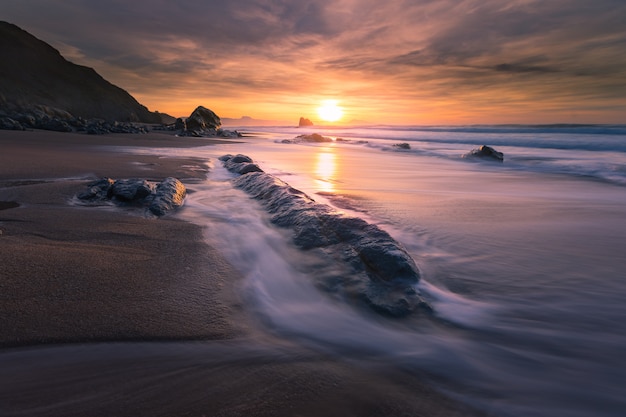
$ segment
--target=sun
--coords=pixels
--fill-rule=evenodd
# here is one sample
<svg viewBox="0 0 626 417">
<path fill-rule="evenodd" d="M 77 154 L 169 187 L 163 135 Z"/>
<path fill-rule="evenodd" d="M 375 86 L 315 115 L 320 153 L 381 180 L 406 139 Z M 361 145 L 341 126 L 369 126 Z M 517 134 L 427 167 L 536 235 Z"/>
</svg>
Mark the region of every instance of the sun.
<svg viewBox="0 0 626 417">
<path fill-rule="evenodd" d="M 337 105 L 337 100 L 324 100 L 318 109 L 318 113 L 321 119 L 327 122 L 335 122 L 341 119 L 343 115 L 343 109 Z"/>
</svg>

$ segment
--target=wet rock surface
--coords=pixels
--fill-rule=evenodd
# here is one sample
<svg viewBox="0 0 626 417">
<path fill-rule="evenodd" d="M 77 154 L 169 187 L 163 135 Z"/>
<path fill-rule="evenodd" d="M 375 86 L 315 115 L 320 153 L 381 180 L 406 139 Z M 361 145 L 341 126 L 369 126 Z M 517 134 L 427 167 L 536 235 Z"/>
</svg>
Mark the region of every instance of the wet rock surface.
<svg viewBox="0 0 626 417">
<path fill-rule="evenodd" d="M 134 206 L 145 209 L 150 213 L 156 216 L 162 216 L 182 205 L 186 194 L 186 187 L 177 178 L 169 177 L 159 183 L 150 182 L 144 179 L 122 179 L 114 180 L 110 178 L 105 178 L 89 183 L 86 189 L 76 194 L 77 200 L 83 204 L 100 204 L 109 202 L 124 206 Z"/>
<path fill-rule="evenodd" d="M 270 221 L 275 225 L 293 230 L 293 242 L 303 250 L 317 250 L 343 265 L 343 273 L 329 275 L 323 278 L 319 286 L 350 299 L 364 303 L 374 310 L 385 315 L 400 317 L 419 311 L 430 312 L 431 308 L 415 289 L 415 284 L 420 280 L 420 273 L 415 263 L 405 249 L 386 232 L 360 218 L 347 216 L 326 205 L 317 203 L 307 195 L 274 176 L 263 172 L 256 171 L 243 174 L 233 180 L 234 185 L 258 200 L 271 215 Z M 243 155 L 224 155 L 221 159 L 227 169 L 238 174 L 248 165 L 253 163 L 252 159 Z"/>
<path fill-rule="evenodd" d="M 239 138 L 243 135 L 234 129 L 233 131 L 220 128 L 221 124 L 221 120 L 219 116 L 211 110 L 203 106 L 199 106 L 186 118 L 178 118 L 172 125 L 164 125 L 158 128 L 158 130 L 175 130 L 179 136 L 204 137 Z"/>
<path fill-rule="evenodd" d="M 504 162 L 504 153 L 497 151 L 493 148 L 485 145 L 483 145 L 478 148 L 474 149 L 471 151 L 463 155 L 463 158 L 468 159 L 478 159 L 489 160 L 499 162 Z"/>
<path fill-rule="evenodd" d="M 292 139 L 285 139 L 280 142 L 283 143 L 288 144 L 291 143 L 317 143 L 332 142 L 333 140 L 332 138 L 324 136 L 320 134 L 316 133 L 309 134 L 305 134 L 299 135 Z"/>
</svg>

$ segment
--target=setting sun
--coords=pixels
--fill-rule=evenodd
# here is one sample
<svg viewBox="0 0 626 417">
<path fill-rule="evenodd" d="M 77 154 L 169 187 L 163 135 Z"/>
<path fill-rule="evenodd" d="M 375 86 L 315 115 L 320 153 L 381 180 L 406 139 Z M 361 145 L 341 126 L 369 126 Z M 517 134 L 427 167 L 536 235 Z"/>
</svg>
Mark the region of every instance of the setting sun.
<svg viewBox="0 0 626 417">
<path fill-rule="evenodd" d="M 334 122 L 339 120 L 343 116 L 343 112 L 342 108 L 338 106 L 336 100 L 325 100 L 318 109 L 318 113 L 321 119 L 327 122 Z"/>
</svg>

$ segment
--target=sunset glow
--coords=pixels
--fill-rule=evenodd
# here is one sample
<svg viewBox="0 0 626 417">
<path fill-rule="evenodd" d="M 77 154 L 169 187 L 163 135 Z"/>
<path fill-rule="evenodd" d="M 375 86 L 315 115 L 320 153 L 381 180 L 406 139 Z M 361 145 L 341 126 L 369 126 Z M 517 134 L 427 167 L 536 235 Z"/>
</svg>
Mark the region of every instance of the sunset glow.
<svg viewBox="0 0 626 417">
<path fill-rule="evenodd" d="M 626 14 L 626 3 L 599 1 L 592 2 L 511 0 L 505 4 L 495 0 L 407 2 L 392 0 L 383 3 L 367 0 L 328 2 L 314 0 L 305 2 L 251 1 L 227 2 L 190 0 L 182 7 L 139 0 L 106 7 L 94 0 L 67 2 L 55 0 L 3 1 L 3 18 L 46 40 L 72 62 L 94 68 L 101 76 L 126 90 L 148 108 L 176 116 L 187 116 L 198 105 L 206 106 L 222 117 L 237 118 L 244 116 L 293 124 L 302 116 L 316 119 L 318 104 L 311 104 L 312 99 L 330 97 L 350 98 L 349 117 L 345 108 L 342 120 L 338 108 L 322 106 L 318 115 L 323 123 L 358 121 L 394 124 L 567 123 L 625 123 L 626 90 L 623 18 Z M 218 21 L 207 22 L 207 16 L 220 16 Z"/>
<path fill-rule="evenodd" d="M 336 100 L 325 100 L 322 104 L 318 109 L 318 113 L 320 117 L 323 121 L 330 122 L 336 122 L 340 120 L 343 115 L 343 111 L 341 107 L 339 107 Z"/>
</svg>

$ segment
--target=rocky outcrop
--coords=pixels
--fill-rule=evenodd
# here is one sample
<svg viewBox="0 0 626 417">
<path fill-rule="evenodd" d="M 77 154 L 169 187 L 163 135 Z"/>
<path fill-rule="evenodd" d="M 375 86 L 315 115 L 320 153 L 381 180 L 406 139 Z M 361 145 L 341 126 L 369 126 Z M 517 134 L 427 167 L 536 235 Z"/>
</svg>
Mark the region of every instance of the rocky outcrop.
<svg viewBox="0 0 626 417">
<path fill-rule="evenodd" d="M 301 117 L 300 116 L 299 123 L 298 127 L 307 127 L 312 126 L 314 125 L 312 121 L 307 118 Z"/>
<path fill-rule="evenodd" d="M 483 145 L 478 148 L 474 149 L 468 153 L 464 154 L 462 158 L 469 159 L 481 159 L 494 161 L 502 163 L 504 160 L 504 156 L 502 152 L 499 152 L 492 148 L 485 145 Z"/>
<path fill-rule="evenodd" d="M 220 157 L 219 159 L 229 171 L 239 174 L 246 174 L 252 172 L 264 172 L 257 164 L 253 163 L 252 159 L 247 156 L 239 154 L 234 156 L 228 154 Z"/>
<path fill-rule="evenodd" d="M 177 178 L 169 177 L 159 183 L 150 182 L 144 179 L 121 179 L 115 180 L 108 178 L 103 178 L 88 184 L 86 189 L 76 194 L 77 200 L 82 204 L 101 204 L 105 202 L 111 202 L 119 205 L 134 206 L 144 208 L 150 213 L 156 216 L 162 216 L 182 205 L 186 194 L 186 188 Z"/>
<path fill-rule="evenodd" d="M 219 117 L 212 111 L 202 106 L 198 106 L 191 114 L 186 120 L 186 130 L 191 131 L 196 131 L 201 132 L 209 130 L 214 131 L 221 126 L 221 122 Z"/>
<path fill-rule="evenodd" d="M 172 128 L 177 131 L 179 136 L 207 137 L 237 138 L 242 136 L 239 132 L 221 129 L 221 122 L 220 117 L 211 110 L 199 105 L 187 119 L 178 118 Z"/>
<path fill-rule="evenodd" d="M 89 134 L 128 133 L 147 133 L 146 127 L 127 122 L 110 122 L 100 119 L 90 119 L 86 120 L 72 115 L 64 111 L 46 106 L 40 106 L 38 105 L 29 110 L 16 111 L 8 112 L 0 110 L 0 129 L 17 130 L 22 130 L 37 129 L 64 132 L 81 132 Z"/>
<path fill-rule="evenodd" d="M 67 126 L 74 127 L 68 120 L 68 115 L 77 119 L 100 119 L 110 122 L 162 123 L 162 115 L 151 112 L 144 106 L 139 103 L 126 91 L 108 82 L 92 69 L 69 62 L 54 48 L 14 25 L 6 22 L 0 22 L 0 108 L 6 113 L 0 116 L 2 126 L 14 126 L 6 117 L 18 121 L 23 128 L 33 127 L 33 123 L 26 123 L 16 118 L 15 114 L 33 114 L 43 106 L 56 111 L 54 115 L 47 114 L 52 119 L 47 122 L 37 116 L 37 123 L 41 126 L 47 123 L 47 127 L 36 127 L 67 131 Z"/>
<path fill-rule="evenodd" d="M 317 203 L 304 193 L 293 188 L 278 178 L 260 171 L 254 171 L 241 175 L 233 180 L 235 186 L 245 191 L 260 202 L 271 215 L 271 223 L 293 230 L 293 242 L 303 250 L 315 250 L 342 265 L 342 273 L 333 272 L 320 278 L 319 286 L 353 300 L 363 302 L 376 311 L 391 316 L 404 316 L 417 311 L 428 312 L 432 309 L 421 297 L 415 289 L 415 284 L 420 280 L 420 273 L 413 260 L 403 247 L 382 229 L 359 218 L 347 216 L 326 205 Z M 235 173 L 240 173 L 254 161 L 243 155 L 226 155 L 221 158 L 226 168 Z"/>
<path fill-rule="evenodd" d="M 324 136 L 320 134 L 316 133 L 308 134 L 299 135 L 293 139 L 285 139 L 280 142 L 283 143 L 300 143 L 305 142 L 314 143 L 333 142 L 332 138 Z"/>
</svg>

